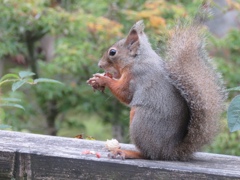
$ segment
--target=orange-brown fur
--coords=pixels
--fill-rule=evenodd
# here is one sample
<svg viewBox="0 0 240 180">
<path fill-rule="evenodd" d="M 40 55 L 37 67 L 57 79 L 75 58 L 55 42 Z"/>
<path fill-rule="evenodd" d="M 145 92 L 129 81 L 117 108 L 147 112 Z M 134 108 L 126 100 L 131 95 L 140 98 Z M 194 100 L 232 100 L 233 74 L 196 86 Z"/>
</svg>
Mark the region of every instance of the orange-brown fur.
<svg viewBox="0 0 240 180">
<path fill-rule="evenodd" d="M 116 158 L 117 156 L 118 155 L 122 157 L 122 159 L 144 159 L 144 157 L 141 153 L 136 151 L 128 150 L 117 149 L 117 150 L 112 151 L 111 154 L 108 155 L 112 157 L 112 158 Z"/>
<path fill-rule="evenodd" d="M 120 102 L 127 104 L 129 104 L 131 100 L 132 99 L 126 98 L 130 96 L 131 92 L 129 90 L 129 84 L 131 77 L 131 75 L 127 72 L 126 72 L 122 74 L 120 79 L 119 80 L 115 80 L 109 81 L 109 85 L 108 83 L 107 85 L 113 94 L 118 98 Z"/>
<path fill-rule="evenodd" d="M 132 107 L 130 113 L 130 123 L 128 124 L 131 124 L 135 113 L 135 107 Z"/>
</svg>

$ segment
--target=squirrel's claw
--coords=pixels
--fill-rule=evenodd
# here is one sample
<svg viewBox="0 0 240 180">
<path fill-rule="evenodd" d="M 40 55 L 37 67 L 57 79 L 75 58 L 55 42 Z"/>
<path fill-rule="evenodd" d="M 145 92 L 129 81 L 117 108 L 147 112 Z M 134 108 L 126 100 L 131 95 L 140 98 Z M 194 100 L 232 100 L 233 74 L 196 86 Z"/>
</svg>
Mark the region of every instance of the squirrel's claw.
<svg viewBox="0 0 240 180">
<path fill-rule="evenodd" d="M 93 77 L 101 77 L 105 75 L 105 73 L 97 73 L 93 74 Z"/>
<path fill-rule="evenodd" d="M 88 85 L 89 83 L 90 87 L 91 85 L 94 91 L 97 90 L 101 91 L 103 93 L 105 89 L 105 86 L 101 86 L 97 81 L 98 78 L 97 77 L 94 77 L 90 78 L 87 82 Z"/>
<path fill-rule="evenodd" d="M 111 151 L 108 155 L 108 159 L 109 158 L 115 159 L 119 157 L 120 158 L 123 160 L 125 159 L 125 152 L 120 149 L 115 150 Z"/>
</svg>

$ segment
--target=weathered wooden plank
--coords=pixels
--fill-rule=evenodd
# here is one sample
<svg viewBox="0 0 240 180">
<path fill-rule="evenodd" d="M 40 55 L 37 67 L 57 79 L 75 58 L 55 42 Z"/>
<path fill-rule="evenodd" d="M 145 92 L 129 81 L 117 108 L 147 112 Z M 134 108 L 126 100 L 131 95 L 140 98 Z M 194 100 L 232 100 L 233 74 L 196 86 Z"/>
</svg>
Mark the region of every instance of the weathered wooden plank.
<svg viewBox="0 0 240 180">
<path fill-rule="evenodd" d="M 1 179 L 5 180 L 7 178 L 11 179 L 9 178 L 13 177 L 14 162 L 15 158 L 14 153 L 5 151 L 1 152 L 0 153 L 0 179 L 3 180 Z"/>
<path fill-rule="evenodd" d="M 194 159 L 188 162 L 175 162 L 163 161 L 141 160 L 130 160 L 108 159 L 107 156 L 108 153 L 105 148 L 104 142 L 96 141 L 90 141 L 71 138 L 56 137 L 23 133 L 6 131 L 0 131 L 0 179 L 8 179 L 12 178 L 19 179 L 55 179 L 59 180 L 64 179 L 240 179 L 240 157 L 213 154 L 203 153 L 196 153 Z M 102 157 L 98 158 L 93 155 L 84 155 L 80 153 L 85 150 L 93 150 L 101 153 Z M 135 148 L 131 145 L 122 144 L 121 147 L 125 149 L 133 149 Z"/>
</svg>

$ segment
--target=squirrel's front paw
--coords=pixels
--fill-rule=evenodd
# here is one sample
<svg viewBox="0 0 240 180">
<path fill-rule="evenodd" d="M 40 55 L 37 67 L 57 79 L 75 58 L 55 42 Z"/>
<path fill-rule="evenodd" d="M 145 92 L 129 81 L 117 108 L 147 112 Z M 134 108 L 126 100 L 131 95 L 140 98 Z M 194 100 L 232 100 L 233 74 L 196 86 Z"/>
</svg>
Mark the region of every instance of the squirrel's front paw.
<svg viewBox="0 0 240 180">
<path fill-rule="evenodd" d="M 106 79 L 110 77 L 108 76 L 107 76 L 104 74 L 96 73 L 98 74 L 94 74 L 93 77 L 88 80 L 87 83 L 92 86 L 94 90 L 98 90 L 102 92 L 104 91 L 107 81 Z"/>
<path fill-rule="evenodd" d="M 120 158 L 123 160 L 125 159 L 125 155 L 126 156 L 124 151 L 120 149 L 117 149 L 112 151 L 108 154 L 109 159 L 110 158 L 115 159 L 119 157 Z"/>
<path fill-rule="evenodd" d="M 101 86 L 98 82 L 98 79 L 94 77 L 92 78 L 90 78 L 87 82 L 91 87 L 92 85 L 93 90 L 95 91 L 96 90 L 100 90 L 98 91 L 104 92 L 105 88 L 105 86 Z"/>
</svg>

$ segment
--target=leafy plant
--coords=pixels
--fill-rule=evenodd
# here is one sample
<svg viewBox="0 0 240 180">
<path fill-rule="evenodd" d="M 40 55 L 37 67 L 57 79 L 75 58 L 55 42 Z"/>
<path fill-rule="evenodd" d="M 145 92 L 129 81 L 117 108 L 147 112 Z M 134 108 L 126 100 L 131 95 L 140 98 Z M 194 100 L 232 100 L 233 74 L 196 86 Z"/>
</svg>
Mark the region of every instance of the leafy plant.
<svg viewBox="0 0 240 180">
<path fill-rule="evenodd" d="M 235 131 L 240 130 L 240 95 L 236 95 L 238 96 L 234 97 L 230 103 L 227 113 L 228 125 L 228 126 L 230 130 L 230 132 L 234 132 Z M 240 91 L 240 87 L 235 87 L 237 88 L 232 88 L 228 90 L 230 91 Z"/>
<path fill-rule="evenodd" d="M 17 74 L 7 74 L 3 76 L 0 80 L 0 88 L 1 88 L 7 83 L 12 83 L 12 87 L 11 88 L 13 92 L 15 91 L 25 84 L 35 85 L 35 84 L 43 82 L 54 83 L 62 84 L 61 82 L 54 80 L 46 78 L 42 78 L 34 79 L 31 77 L 35 75 L 36 74 L 29 71 L 22 71 Z M 23 106 L 17 103 L 21 102 L 21 99 L 15 98 L 0 98 L 0 107 L 13 107 L 25 110 Z M 10 127 L 10 126 L 2 124 L 0 124 L 0 129 L 6 129 Z M 0 118 L 4 119 L 4 113 L 2 109 L 0 109 L 2 115 Z"/>
<path fill-rule="evenodd" d="M 14 74 L 7 74 L 3 76 L 0 80 L 0 87 L 5 83 L 12 82 L 12 91 L 15 91 L 23 85 L 25 84 L 29 84 L 33 85 L 38 83 L 41 82 L 57 83 L 62 84 L 62 83 L 56 80 L 49 79 L 47 78 L 42 78 L 34 79 L 31 77 L 35 75 L 36 74 L 28 71 L 20 71 L 18 75 Z"/>
</svg>

